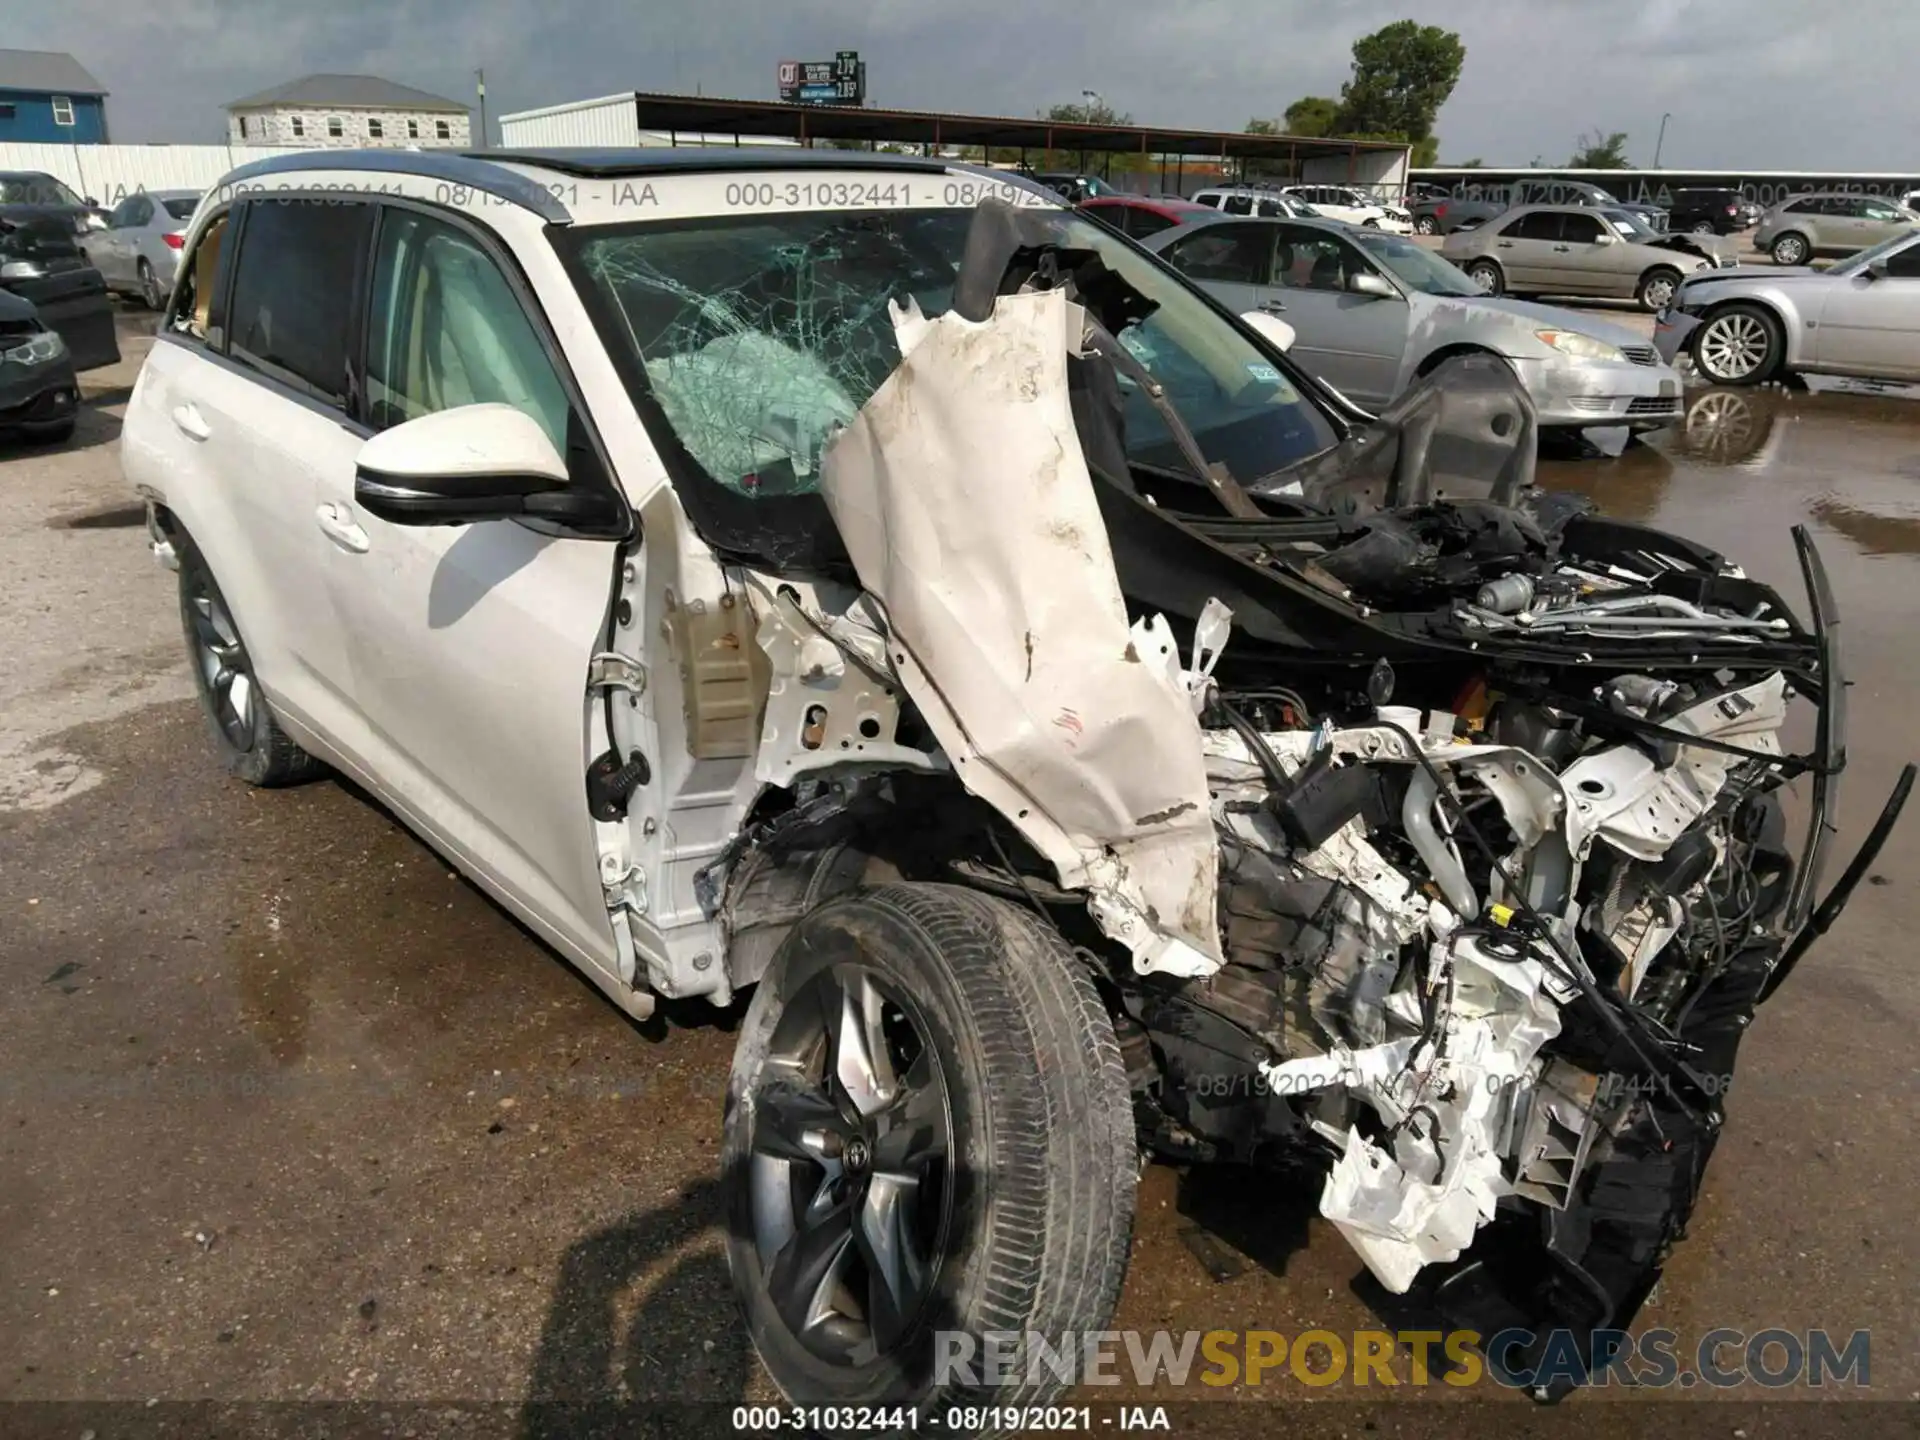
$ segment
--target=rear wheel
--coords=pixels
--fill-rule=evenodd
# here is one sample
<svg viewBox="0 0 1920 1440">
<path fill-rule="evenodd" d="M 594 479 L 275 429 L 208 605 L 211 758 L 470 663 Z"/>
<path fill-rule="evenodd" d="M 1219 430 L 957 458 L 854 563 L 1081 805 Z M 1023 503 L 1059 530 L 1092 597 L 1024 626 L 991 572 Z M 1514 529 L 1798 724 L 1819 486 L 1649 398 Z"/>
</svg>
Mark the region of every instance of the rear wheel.
<svg viewBox="0 0 1920 1440">
<path fill-rule="evenodd" d="M 784 1394 L 796 1404 L 933 1406 L 969 1394 L 996 1406 L 1044 1402 L 1061 1384 L 1021 1363 L 1006 1385 L 978 1384 L 982 1333 L 1040 1331 L 1056 1346 L 1062 1334 L 1100 1329 L 1116 1302 L 1128 1255 L 1137 1155 L 1128 1089 L 1110 1021 L 1086 972 L 1063 941 L 1023 909 L 953 886 L 892 885 L 841 896 L 813 910 L 793 930 L 760 983 L 742 1027 L 727 1098 L 723 1168 L 729 1201 L 729 1269 L 759 1356 Z"/>
<path fill-rule="evenodd" d="M 1716 233 L 1716 227 L 1712 221 L 1702 220 L 1694 223 L 1691 227 L 1691 233 L 1698 235 L 1711 235 Z"/>
<path fill-rule="evenodd" d="M 1433 235 L 1439 233 L 1438 223 L 1432 215 L 1421 215 L 1414 221 L 1415 232 L 1422 235 Z"/>
<path fill-rule="evenodd" d="M 141 297 L 148 308 L 155 311 L 163 309 L 167 296 L 160 286 L 149 262 L 142 257 L 138 267 L 138 278 Z"/>
<path fill-rule="evenodd" d="M 1763 307 L 1737 302 L 1712 313 L 1692 336 L 1692 358 L 1702 377 L 1718 385 L 1752 385 L 1765 381 L 1780 367 L 1783 351 L 1783 332 L 1777 319 Z"/>
<path fill-rule="evenodd" d="M 1466 274 L 1472 279 L 1483 295 L 1498 297 L 1503 293 L 1505 286 L 1504 276 L 1500 266 L 1492 260 L 1480 259 L 1474 261 L 1466 267 Z"/>
<path fill-rule="evenodd" d="M 250 656 L 231 611 L 198 548 L 182 531 L 173 538 L 179 562 L 181 614 L 194 670 L 195 682 L 226 769 L 255 786 L 270 787 L 296 784 L 322 774 L 323 767 L 280 729 L 256 681 Z"/>
<path fill-rule="evenodd" d="M 1772 243 L 1770 254 L 1775 263 L 1785 266 L 1798 266 L 1806 263 L 1811 253 L 1810 245 L 1805 237 L 1795 232 L 1789 232 L 1776 238 Z"/>
</svg>

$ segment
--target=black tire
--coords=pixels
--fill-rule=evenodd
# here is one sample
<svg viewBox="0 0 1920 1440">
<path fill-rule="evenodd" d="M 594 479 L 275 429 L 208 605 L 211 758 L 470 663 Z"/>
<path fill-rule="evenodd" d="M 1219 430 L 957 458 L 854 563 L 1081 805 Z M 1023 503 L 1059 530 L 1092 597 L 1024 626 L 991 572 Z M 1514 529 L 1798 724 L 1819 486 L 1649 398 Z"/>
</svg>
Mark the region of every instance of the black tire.
<svg viewBox="0 0 1920 1440">
<path fill-rule="evenodd" d="M 1682 279 L 1679 270 L 1664 266 L 1655 266 L 1643 275 L 1636 290 L 1636 301 L 1643 310 L 1656 313 L 1669 305 Z"/>
<path fill-rule="evenodd" d="M 1415 232 L 1422 235 L 1434 235 L 1439 233 L 1439 226 L 1437 221 L 1432 215 L 1424 215 L 1416 218 L 1414 225 Z"/>
<path fill-rule="evenodd" d="M 1062 1387 L 1041 1367 L 1037 1379 L 1019 1362 L 1008 1384 L 975 1384 L 979 1373 L 936 1373 L 936 1333 L 1041 1332 L 1057 1347 L 1062 1334 L 1101 1329 L 1116 1305 L 1128 1258 L 1138 1163 L 1129 1090 L 1110 1019 L 1086 971 L 1062 939 L 1020 907 L 955 886 L 900 884 L 859 891 L 827 901 L 798 922 L 761 980 L 743 1023 L 727 1095 L 723 1168 L 728 1196 L 730 1274 L 758 1355 L 782 1392 L 797 1405 L 905 1405 L 924 1415 L 957 1399 L 991 1405 L 1042 1404 Z M 820 1015 L 881 1015 L 863 1026 L 860 1046 L 828 1036 Z M 878 1181 L 916 1164 L 911 1183 L 892 1185 L 893 1208 L 875 1212 Z M 885 1287 L 887 1255 L 913 1255 L 897 1290 Z M 876 1212 L 892 1221 L 886 1246 L 870 1243 Z M 850 1291 L 859 1315 L 823 1306 L 823 1294 L 845 1305 Z M 801 1159 L 795 1127 L 811 1138 Z"/>
<path fill-rule="evenodd" d="M 159 311 L 164 308 L 167 298 L 166 292 L 161 289 L 148 261 L 144 257 L 138 263 L 138 282 L 140 298 L 149 310 Z"/>
<path fill-rule="evenodd" d="M 1711 312 L 1689 338 L 1690 352 L 1696 369 L 1705 380 L 1717 385 L 1742 386 L 1761 384 L 1780 370 L 1784 351 L 1784 331 L 1777 317 L 1763 306 L 1737 301 Z"/>
<path fill-rule="evenodd" d="M 75 432 L 77 420 L 71 417 L 66 420 L 49 425 L 41 426 L 22 427 L 22 435 L 30 442 L 36 444 L 61 444 L 70 440 Z"/>
<path fill-rule="evenodd" d="M 1790 231 L 1775 237 L 1769 248 L 1770 256 L 1776 264 L 1787 266 L 1801 266 L 1811 258 L 1811 246 L 1806 237 L 1797 232 Z"/>
<path fill-rule="evenodd" d="M 1718 233 L 1718 228 L 1712 220 L 1701 220 L 1694 223 L 1690 228 L 1690 233 L 1697 235 L 1710 235 Z"/>
<path fill-rule="evenodd" d="M 1481 286 L 1483 294 L 1490 297 L 1500 297 L 1505 291 L 1504 274 L 1498 262 L 1483 258 L 1475 260 L 1465 267 L 1465 273 Z"/>
<path fill-rule="evenodd" d="M 240 779 L 258 787 L 277 787 L 302 783 L 324 773 L 324 766 L 283 733 L 254 677 L 249 656 L 238 625 L 203 556 L 184 531 L 176 530 L 172 538 L 179 565 L 181 618 L 197 690 L 225 768 Z M 245 687 L 240 701 L 234 694 Z"/>
</svg>

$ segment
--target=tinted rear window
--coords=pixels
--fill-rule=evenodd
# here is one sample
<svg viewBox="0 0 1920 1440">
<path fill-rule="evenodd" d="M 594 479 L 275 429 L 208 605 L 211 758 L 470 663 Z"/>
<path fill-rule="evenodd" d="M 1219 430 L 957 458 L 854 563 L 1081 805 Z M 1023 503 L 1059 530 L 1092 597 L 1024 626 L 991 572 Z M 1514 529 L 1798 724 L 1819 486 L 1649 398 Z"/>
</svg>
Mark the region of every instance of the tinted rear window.
<svg viewBox="0 0 1920 1440">
<path fill-rule="evenodd" d="M 316 395 L 339 405 L 346 397 L 349 318 L 354 309 L 355 275 L 374 211 L 366 204 L 313 200 L 267 200 L 249 202 L 229 311 L 229 349 L 236 358 L 302 384 Z"/>
<path fill-rule="evenodd" d="M 198 197 L 166 198 L 161 202 L 169 216 L 176 220 L 185 220 L 191 217 L 198 205 Z"/>
</svg>

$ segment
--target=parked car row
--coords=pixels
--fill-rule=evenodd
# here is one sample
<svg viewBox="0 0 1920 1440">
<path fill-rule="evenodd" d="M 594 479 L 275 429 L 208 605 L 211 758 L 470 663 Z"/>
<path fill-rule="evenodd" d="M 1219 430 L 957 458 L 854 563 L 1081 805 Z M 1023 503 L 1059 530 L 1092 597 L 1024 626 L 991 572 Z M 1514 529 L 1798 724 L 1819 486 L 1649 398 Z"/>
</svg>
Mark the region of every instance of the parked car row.
<svg viewBox="0 0 1920 1440">
<path fill-rule="evenodd" d="M 1518 207 L 1472 229 L 1454 231 L 1443 240 L 1440 253 L 1463 269 L 1485 295 L 1540 293 L 1635 299 L 1644 309 L 1656 312 L 1666 307 L 1684 277 L 1702 268 L 1719 268 L 1723 258 L 1708 259 L 1632 230 L 1624 233 L 1605 211 L 1578 205 Z M 1730 252 L 1723 257 L 1729 267 L 1734 261 Z"/>
<path fill-rule="evenodd" d="M 72 357 L 62 336 L 47 326 L 32 304 L 0 287 L 0 432 L 24 435 L 27 439 L 57 441 L 67 438 L 74 428 L 78 405 L 78 388 Z"/>
<path fill-rule="evenodd" d="M 162 309 L 177 273 L 185 233 L 201 195 L 195 190 L 163 190 L 130 195 L 109 214 L 105 228 L 82 238 L 82 248 L 111 291 L 137 296 L 149 309 Z"/>
<path fill-rule="evenodd" d="M 29 306 L 32 324 L 57 334 L 66 353 L 60 362 L 77 371 L 117 363 L 119 352 L 112 304 L 104 280 L 88 259 L 82 244 L 97 229 L 91 206 L 54 177 L 34 172 L 0 172 L 0 292 L 7 292 Z M 57 429 L 70 419 L 35 408 L 31 419 L 18 422 Z M 33 356 L 43 356 L 46 342 L 34 342 Z M 9 339 L 29 333 L 23 328 L 10 332 Z M 25 319 L 15 313 L 11 323 L 24 326 Z"/>
<path fill-rule="evenodd" d="M 1278 221 L 1220 216 L 1198 219 L 1156 234 L 1144 242 L 1235 313 L 1276 317 L 1294 332 L 1290 352 L 1313 373 L 1361 407 L 1378 411 L 1449 358 L 1477 352 L 1502 357 L 1529 391 L 1543 429 L 1618 426 L 1644 431 L 1670 424 L 1680 416 L 1681 381 L 1639 336 L 1604 321 L 1543 305 L 1488 298 L 1470 277 L 1412 238 L 1321 220 Z"/>
</svg>

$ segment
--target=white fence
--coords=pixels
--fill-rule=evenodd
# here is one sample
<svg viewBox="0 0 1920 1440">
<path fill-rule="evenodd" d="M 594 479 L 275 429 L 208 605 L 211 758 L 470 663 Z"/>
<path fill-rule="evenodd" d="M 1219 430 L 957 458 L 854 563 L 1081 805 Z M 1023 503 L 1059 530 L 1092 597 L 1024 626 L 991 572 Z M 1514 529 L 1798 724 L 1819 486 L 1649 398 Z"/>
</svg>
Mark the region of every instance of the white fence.
<svg viewBox="0 0 1920 1440">
<path fill-rule="evenodd" d="M 54 175 L 84 197 L 92 197 L 97 204 L 110 207 L 137 191 L 209 188 L 228 172 L 248 162 L 286 154 L 303 153 L 301 148 L 211 145 L 67 145 L 0 142 L 0 171 L 35 171 Z"/>
</svg>

